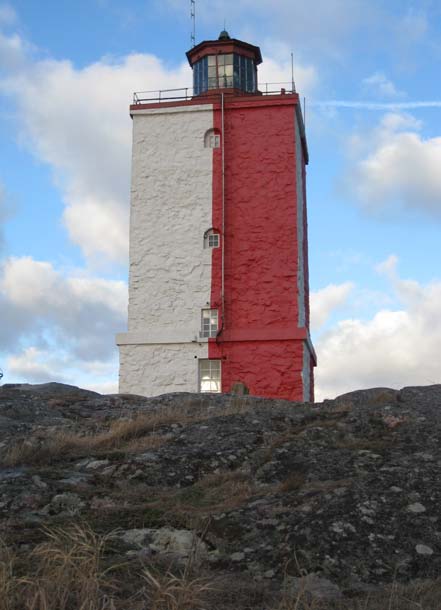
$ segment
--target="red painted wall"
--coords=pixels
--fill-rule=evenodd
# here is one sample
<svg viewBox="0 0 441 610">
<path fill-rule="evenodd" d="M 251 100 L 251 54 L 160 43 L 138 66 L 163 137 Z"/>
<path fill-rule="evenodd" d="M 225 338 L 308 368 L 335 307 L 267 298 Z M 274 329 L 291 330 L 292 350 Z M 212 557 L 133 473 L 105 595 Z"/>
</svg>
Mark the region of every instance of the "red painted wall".
<svg viewBox="0 0 441 610">
<path fill-rule="evenodd" d="M 303 338 L 295 338 L 298 320 L 297 271 L 298 257 L 296 199 L 296 162 L 303 164 L 303 159 L 295 160 L 295 98 L 285 99 L 281 96 L 273 101 L 267 98 L 246 103 L 237 98 L 226 100 L 224 120 L 225 170 L 225 311 L 221 312 L 222 255 L 220 247 L 212 252 L 212 282 L 211 307 L 219 307 L 224 323 L 216 340 L 209 340 L 209 358 L 222 358 L 222 391 L 228 392 L 234 382 L 241 381 L 248 386 L 252 394 L 269 397 L 303 400 L 301 373 L 303 362 Z M 213 226 L 220 229 L 222 225 L 222 160 L 221 149 L 213 150 Z M 217 107 L 214 112 L 214 126 L 221 131 L 221 110 Z M 307 256 L 306 241 L 303 249 Z"/>
</svg>

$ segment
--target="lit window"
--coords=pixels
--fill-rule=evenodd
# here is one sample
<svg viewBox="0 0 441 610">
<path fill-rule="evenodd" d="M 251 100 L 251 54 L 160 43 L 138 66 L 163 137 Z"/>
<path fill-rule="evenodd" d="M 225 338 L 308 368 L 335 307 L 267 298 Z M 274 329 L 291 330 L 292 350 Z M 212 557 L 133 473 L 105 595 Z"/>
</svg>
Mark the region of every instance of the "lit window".
<svg viewBox="0 0 441 610">
<path fill-rule="evenodd" d="M 210 129 L 205 133 L 204 140 L 204 144 L 205 148 L 219 148 L 220 146 L 220 134 L 215 131 L 214 129 Z"/>
<path fill-rule="evenodd" d="M 210 228 L 204 235 L 204 247 L 205 249 L 214 248 L 218 248 L 220 245 L 220 234 L 214 230 Z"/>
<path fill-rule="evenodd" d="M 220 54 L 216 56 L 208 56 L 208 89 L 228 88 L 233 86 L 233 54 Z"/>
<path fill-rule="evenodd" d="M 257 90 L 257 73 L 254 59 L 235 53 L 233 54 L 225 54 L 206 56 L 202 58 L 193 65 L 194 75 L 195 96 L 213 89 L 224 88 L 236 88 L 254 94 Z"/>
<path fill-rule="evenodd" d="M 216 337 L 218 330 L 218 309 L 202 309 L 201 329 L 200 336 L 210 338 Z"/>
<path fill-rule="evenodd" d="M 221 361 L 219 360 L 199 359 L 199 391 L 203 393 L 205 392 L 220 393 L 221 391 Z"/>
</svg>

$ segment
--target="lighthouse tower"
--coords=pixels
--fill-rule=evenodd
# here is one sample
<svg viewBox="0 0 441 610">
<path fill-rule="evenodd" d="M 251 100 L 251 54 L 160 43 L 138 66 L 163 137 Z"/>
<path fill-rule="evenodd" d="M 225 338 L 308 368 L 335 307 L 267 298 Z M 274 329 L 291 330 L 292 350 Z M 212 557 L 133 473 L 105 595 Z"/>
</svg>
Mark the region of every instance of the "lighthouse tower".
<svg viewBox="0 0 441 610">
<path fill-rule="evenodd" d="M 244 384 L 252 395 L 301 401 L 313 400 L 313 371 L 316 361 L 309 333 L 309 293 L 305 171 L 308 155 L 299 97 L 296 92 L 258 90 L 257 67 L 262 61 L 260 48 L 230 37 L 224 30 L 218 39 L 199 43 L 186 54 L 195 78 L 192 96 L 186 91 L 159 92 L 155 97 L 138 94 L 130 108 L 133 126 L 128 332 L 117 335 L 120 357 L 120 391 L 152 396 L 169 392 L 230 392 L 236 383 Z"/>
</svg>

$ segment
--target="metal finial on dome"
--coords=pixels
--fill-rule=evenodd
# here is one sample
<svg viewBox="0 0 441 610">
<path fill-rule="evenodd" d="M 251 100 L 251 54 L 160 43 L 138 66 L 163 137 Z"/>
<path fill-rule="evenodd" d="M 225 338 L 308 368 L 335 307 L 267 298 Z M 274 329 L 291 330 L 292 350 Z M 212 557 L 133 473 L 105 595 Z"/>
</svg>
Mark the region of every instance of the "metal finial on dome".
<svg viewBox="0 0 441 610">
<path fill-rule="evenodd" d="M 221 40 L 230 40 L 231 38 L 228 32 L 224 29 L 225 30 L 222 30 L 220 34 L 218 39 Z"/>
</svg>

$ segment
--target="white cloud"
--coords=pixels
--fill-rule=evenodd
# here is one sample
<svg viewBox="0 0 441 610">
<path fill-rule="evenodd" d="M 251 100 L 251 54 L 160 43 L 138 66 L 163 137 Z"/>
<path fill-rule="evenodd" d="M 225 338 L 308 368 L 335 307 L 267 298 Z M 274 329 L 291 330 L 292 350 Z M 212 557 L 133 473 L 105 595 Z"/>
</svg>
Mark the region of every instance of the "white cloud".
<svg viewBox="0 0 441 610">
<path fill-rule="evenodd" d="M 101 394 L 114 394 L 118 393 L 118 383 L 115 381 L 107 381 L 109 382 L 94 383 L 86 382 L 86 385 L 81 387 L 97 392 Z"/>
<path fill-rule="evenodd" d="M 26 50 L 27 46 L 21 38 L 16 33 L 9 36 L 6 35 L 0 31 L 0 76 L 2 71 L 11 71 L 16 70 L 22 67 L 24 63 Z"/>
<path fill-rule="evenodd" d="M 59 364 L 54 357 L 32 346 L 27 348 L 21 354 L 11 356 L 7 359 L 5 367 L 8 377 L 13 377 L 29 383 L 39 383 L 52 381 L 65 382 L 66 380 L 60 372 L 59 368 Z"/>
<path fill-rule="evenodd" d="M 351 197 L 355 197 L 368 211 L 376 212 L 406 208 L 423 212 L 440 218 L 441 212 L 441 173 L 439 169 L 441 165 L 441 137 L 424 138 L 418 131 L 420 123 L 410 115 L 393 113 L 385 116 L 375 131 L 370 135 L 358 135 L 350 141 L 355 158 L 344 180 L 346 190 Z"/>
<path fill-rule="evenodd" d="M 8 198 L 4 186 L 0 181 L 0 251 L 2 250 L 4 242 L 3 227 L 4 224 L 11 212 L 11 207 L 8 202 Z"/>
<path fill-rule="evenodd" d="M 71 357 L 69 353 L 62 350 L 42 349 L 31 345 L 21 351 L 6 358 L 3 364 L 4 376 L 3 381 L 18 383 L 45 383 L 53 381 L 75 385 L 102 393 L 118 393 L 117 372 L 117 363 L 115 358 L 108 362 L 96 361 L 86 363 Z"/>
<path fill-rule="evenodd" d="M 290 54 L 291 52 L 287 46 L 278 42 L 271 40 L 267 40 L 265 46 L 267 53 L 263 56 L 264 61 L 259 67 L 258 74 L 260 90 L 265 91 L 264 83 L 287 83 L 290 85 L 292 72 Z M 304 65 L 297 61 L 294 61 L 294 76 L 296 89 L 303 97 L 311 94 L 318 82 L 318 76 L 315 67 L 311 65 Z M 272 90 L 277 90 L 277 87 L 273 87 Z"/>
<path fill-rule="evenodd" d="M 29 257 L 9 258 L 4 264 L 0 280 L 0 317 L 9 322 L 9 333 L 0 333 L 0 351 L 29 342 L 29 337 L 33 337 L 33 347 L 52 345 L 55 350 L 61 350 L 69 354 L 71 359 L 78 359 L 87 363 L 99 360 L 107 361 L 115 356 L 114 335 L 125 327 L 127 299 L 127 287 L 123 282 L 89 277 L 80 274 L 64 277 L 47 262 L 36 261 Z"/>
<path fill-rule="evenodd" d="M 174 69 L 168 69 L 155 56 L 134 54 L 114 61 L 109 57 L 78 70 L 68 61 L 28 61 L 19 71 L 15 70 L 0 82 L 0 91 L 15 97 L 23 141 L 39 159 L 50 165 L 53 170 L 56 183 L 62 191 L 65 205 L 64 221 L 72 241 L 80 246 L 87 257 L 92 258 L 99 255 L 118 261 L 125 261 L 128 247 L 128 219 L 131 146 L 131 124 L 128 107 L 134 90 L 169 88 L 187 85 L 191 79 L 189 68 L 183 63 Z M 8 39 L 12 47 L 19 38 L 15 36 Z"/>
<path fill-rule="evenodd" d="M 424 385 L 440 382 L 441 364 L 439 349 L 441 342 L 441 316 L 439 312 L 439 304 L 441 300 L 441 281 L 423 285 L 415 281 L 401 279 L 396 272 L 396 257 L 391 257 L 377 268 L 388 277 L 392 288 L 401 305 L 400 309 L 393 310 L 383 309 L 367 321 L 356 319 L 347 319 L 340 322 L 332 329 L 322 335 L 316 343 L 319 363 L 316 373 L 317 400 L 334 397 L 347 391 L 370 387 L 383 386 L 399 388 L 408 385 Z"/>
<path fill-rule="evenodd" d="M 401 97 L 405 94 L 396 88 L 395 84 L 381 72 L 376 72 L 363 80 L 362 85 L 364 90 L 367 94 L 383 98 L 394 98 Z"/>
<path fill-rule="evenodd" d="M 15 98 L 17 106 L 17 120 L 21 128 L 22 140 L 39 159 L 50 165 L 53 170 L 56 183 L 62 192 L 65 205 L 64 222 L 72 241 L 79 246 L 89 260 L 99 256 L 125 263 L 128 249 L 128 220 L 131 147 L 131 123 L 127 109 L 134 91 L 183 87 L 191 84 L 191 70 L 184 61 L 178 66 L 169 69 L 157 56 L 143 54 L 134 54 L 116 59 L 104 58 L 83 68 L 76 68 L 71 62 L 50 60 L 38 61 L 28 59 L 23 63 L 25 43 L 16 35 L 3 38 L 20 59 L 21 65 L 0 81 L 0 91 Z M 290 79 L 290 63 L 289 59 L 283 63 L 269 57 L 262 67 L 262 78 L 271 82 Z M 296 78 L 303 91 L 311 88 L 317 79 L 313 67 L 296 64 Z"/>
<path fill-rule="evenodd" d="M 398 262 L 398 257 L 392 253 L 388 258 L 376 265 L 375 270 L 380 274 L 387 276 L 389 279 L 394 280 L 396 279 L 396 270 Z"/>
<path fill-rule="evenodd" d="M 331 284 L 320 290 L 310 293 L 311 328 L 315 331 L 324 325 L 334 310 L 345 304 L 349 295 L 353 288 L 353 284 L 349 281 L 339 285 Z"/>
<path fill-rule="evenodd" d="M 10 4 L 2 3 L 0 6 L 0 26 L 9 26 L 14 24 L 18 20 L 17 15 L 14 9 Z"/>
</svg>

